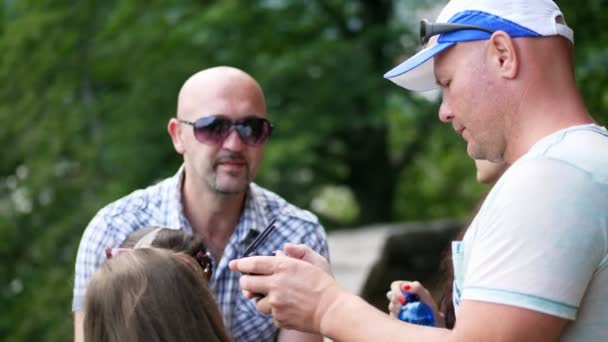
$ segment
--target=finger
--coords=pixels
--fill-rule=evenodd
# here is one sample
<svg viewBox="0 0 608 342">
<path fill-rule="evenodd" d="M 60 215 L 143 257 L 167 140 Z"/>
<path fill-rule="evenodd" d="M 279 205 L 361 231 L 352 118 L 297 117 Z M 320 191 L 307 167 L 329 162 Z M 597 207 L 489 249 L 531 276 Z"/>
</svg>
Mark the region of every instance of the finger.
<svg viewBox="0 0 608 342">
<path fill-rule="evenodd" d="M 400 293 L 395 294 L 391 291 L 390 291 L 386 293 L 387 297 L 388 301 L 389 299 L 389 306 L 394 306 L 398 312 L 399 308 L 406 303 L 406 298 Z"/>
<path fill-rule="evenodd" d="M 401 305 L 397 304 L 393 303 L 395 302 L 390 302 L 388 306 L 388 311 L 390 316 L 393 317 L 397 317 L 397 315 L 401 308 Z"/>
<path fill-rule="evenodd" d="M 285 253 L 291 257 L 299 259 L 314 265 L 325 270 L 328 274 L 332 274 L 331 269 L 327 260 L 322 256 L 308 246 L 303 244 L 296 244 L 286 243 L 284 246 Z"/>
<path fill-rule="evenodd" d="M 413 293 L 420 294 L 426 290 L 419 281 L 412 281 L 412 282 L 407 282 L 402 285 L 403 290 Z"/>
<path fill-rule="evenodd" d="M 426 291 L 425 289 L 419 282 L 415 281 L 394 281 L 391 285 L 391 291 L 395 291 L 399 293 L 406 292 L 408 293 L 420 295 L 422 292 Z"/>
<path fill-rule="evenodd" d="M 247 294 L 246 297 L 250 299 L 258 295 L 266 295 L 269 291 L 269 276 L 261 275 L 257 275 L 245 274 L 240 277 L 239 282 L 240 286 L 243 291 L 247 291 L 254 294 L 253 295 Z"/>
<path fill-rule="evenodd" d="M 426 289 L 420 282 L 416 281 L 403 281 L 400 287 L 402 291 L 419 295 L 422 295 L 426 293 L 429 293 Z"/>
<path fill-rule="evenodd" d="M 252 299 L 256 297 L 256 294 L 250 291 L 244 290 L 242 290 L 242 292 L 243 296 L 247 299 Z"/>
<path fill-rule="evenodd" d="M 304 244 L 296 244 L 286 243 L 284 246 L 284 252 L 291 257 L 299 259 L 311 263 L 318 260 L 317 256 L 323 258 L 315 252 L 308 246 Z"/>
<path fill-rule="evenodd" d="M 410 282 L 400 280 L 398 281 L 393 281 L 391 284 L 391 289 L 392 297 L 388 299 L 394 305 L 398 308 L 405 304 L 407 298 L 403 295 L 402 290 L 403 292 L 403 286 L 409 283 Z"/>
<path fill-rule="evenodd" d="M 270 314 L 272 309 L 269 301 L 268 297 L 257 298 L 255 305 L 256 305 L 256 310 L 258 311 L 266 314 Z"/>
<path fill-rule="evenodd" d="M 229 268 L 233 271 L 252 274 L 263 275 L 273 274 L 274 270 L 276 266 L 277 260 L 274 256 L 255 256 L 232 260 L 229 264 Z"/>
<path fill-rule="evenodd" d="M 402 280 L 392 281 L 390 288 L 392 290 L 390 291 L 396 294 L 399 293 L 401 293 L 402 289 L 402 285 L 407 282 Z"/>
<path fill-rule="evenodd" d="M 429 291 L 418 281 L 414 281 L 412 282 L 407 282 L 402 285 L 402 289 L 406 292 L 415 294 L 419 296 L 422 301 L 434 307 L 436 306 L 433 298 Z"/>
</svg>

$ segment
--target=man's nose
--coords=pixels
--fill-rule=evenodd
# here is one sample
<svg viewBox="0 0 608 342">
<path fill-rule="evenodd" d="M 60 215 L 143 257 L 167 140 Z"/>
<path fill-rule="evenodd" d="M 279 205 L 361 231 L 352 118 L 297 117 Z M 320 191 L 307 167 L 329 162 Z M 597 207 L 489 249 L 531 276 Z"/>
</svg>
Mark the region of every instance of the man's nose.
<svg viewBox="0 0 608 342">
<path fill-rule="evenodd" d="M 225 149 L 233 151 L 238 151 L 243 149 L 244 145 L 244 143 L 241 138 L 236 129 L 233 129 L 228 136 L 227 136 L 222 145 Z"/>
<path fill-rule="evenodd" d="M 443 99 L 440 107 L 439 110 L 439 119 L 443 122 L 449 122 L 453 119 L 454 115 L 451 108 L 444 99 Z"/>
</svg>

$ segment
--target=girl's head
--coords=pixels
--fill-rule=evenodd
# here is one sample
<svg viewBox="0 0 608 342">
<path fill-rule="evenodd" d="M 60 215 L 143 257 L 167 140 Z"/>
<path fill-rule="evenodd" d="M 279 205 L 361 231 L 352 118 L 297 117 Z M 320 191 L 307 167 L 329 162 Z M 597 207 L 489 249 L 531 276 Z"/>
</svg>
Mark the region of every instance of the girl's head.
<svg viewBox="0 0 608 342">
<path fill-rule="evenodd" d="M 229 341 L 228 336 L 222 322 L 218 307 L 209 289 L 202 269 L 194 259 L 188 255 L 158 248 L 142 248 L 128 251 L 106 261 L 93 276 L 87 288 L 85 303 L 85 340 L 89 342 L 142 341 Z"/>
<path fill-rule="evenodd" d="M 167 249 L 177 252 L 183 252 L 195 258 L 203 268 L 207 279 L 209 279 L 213 269 L 212 260 L 204 243 L 198 239 L 193 234 L 189 234 L 181 230 L 161 227 L 148 227 L 138 230 L 133 233 L 121 244 L 120 248 L 142 248 L 151 247 Z"/>
</svg>

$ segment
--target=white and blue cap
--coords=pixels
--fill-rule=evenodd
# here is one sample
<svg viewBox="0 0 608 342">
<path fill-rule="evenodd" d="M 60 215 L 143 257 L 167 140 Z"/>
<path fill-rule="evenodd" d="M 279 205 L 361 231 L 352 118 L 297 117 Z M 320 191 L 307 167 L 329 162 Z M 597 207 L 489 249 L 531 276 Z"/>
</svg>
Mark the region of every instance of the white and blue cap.
<svg viewBox="0 0 608 342">
<path fill-rule="evenodd" d="M 551 0 L 452 0 L 443 8 L 435 23 L 459 24 L 479 27 L 484 29 L 461 29 L 433 36 L 422 50 L 385 74 L 384 77 L 404 88 L 416 91 L 426 91 L 438 88 L 434 74 L 434 56 L 460 42 L 489 39 L 494 31 L 504 31 L 514 38 L 521 37 L 562 36 L 573 42 L 573 31 L 566 24 L 562 13 L 557 5 Z"/>
</svg>

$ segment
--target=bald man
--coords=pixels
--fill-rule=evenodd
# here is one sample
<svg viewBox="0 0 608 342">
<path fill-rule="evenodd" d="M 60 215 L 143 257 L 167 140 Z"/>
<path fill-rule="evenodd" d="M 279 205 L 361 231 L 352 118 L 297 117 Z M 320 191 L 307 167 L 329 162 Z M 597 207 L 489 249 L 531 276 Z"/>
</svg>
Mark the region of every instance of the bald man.
<svg viewBox="0 0 608 342">
<path fill-rule="evenodd" d="M 102 208 L 91 221 L 84 232 L 77 255 L 73 304 L 76 340 L 82 341 L 82 303 L 87 282 L 105 258 L 104 247 L 118 247 L 131 233 L 148 226 L 172 227 L 194 234 L 203 241 L 211 252 L 215 267 L 209 284 L 215 295 L 227 327 L 236 341 L 320 341 L 322 337 L 291 330 L 279 330 L 273 325 L 272 318 L 256 311 L 255 303 L 242 296 L 239 286 L 240 273 L 229 270 L 227 266 L 230 260 L 242 257 L 246 248 L 272 220 L 276 218 L 276 228 L 256 251 L 261 254 L 269 254 L 282 249 L 286 241 L 305 244 L 324 256 L 328 255 L 325 233 L 316 216 L 309 212 L 293 206 L 277 195 L 253 183 L 264 154 L 264 146 L 272 132 L 272 126 L 266 117 L 265 99 L 261 87 L 250 75 L 236 68 L 222 66 L 199 71 L 186 81 L 179 92 L 176 117 L 169 119 L 168 130 L 176 152 L 183 156 L 183 165 L 175 175 L 147 188 L 136 191 Z"/>
</svg>

